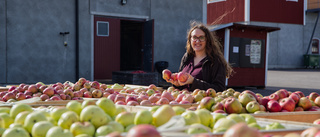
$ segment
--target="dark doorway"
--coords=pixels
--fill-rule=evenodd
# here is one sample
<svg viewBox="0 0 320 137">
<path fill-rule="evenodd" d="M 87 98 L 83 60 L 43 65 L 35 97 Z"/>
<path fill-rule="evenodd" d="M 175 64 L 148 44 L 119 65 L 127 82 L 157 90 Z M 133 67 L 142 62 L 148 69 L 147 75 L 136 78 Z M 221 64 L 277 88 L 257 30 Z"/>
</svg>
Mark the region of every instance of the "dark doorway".
<svg viewBox="0 0 320 137">
<path fill-rule="evenodd" d="M 121 20 L 121 36 L 120 59 L 120 70 L 122 71 L 137 70 L 143 70 L 142 66 L 143 60 L 143 36 L 144 32 L 143 28 L 144 26 L 144 22 L 135 21 L 127 20 Z"/>
</svg>

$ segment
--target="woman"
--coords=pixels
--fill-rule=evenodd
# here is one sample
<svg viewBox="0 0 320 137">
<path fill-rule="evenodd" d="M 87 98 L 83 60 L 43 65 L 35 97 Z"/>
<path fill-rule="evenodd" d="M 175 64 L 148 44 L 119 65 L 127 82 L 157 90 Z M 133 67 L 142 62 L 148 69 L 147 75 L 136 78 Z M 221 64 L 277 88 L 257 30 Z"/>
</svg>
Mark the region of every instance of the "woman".
<svg viewBox="0 0 320 137">
<path fill-rule="evenodd" d="M 190 92 L 196 89 L 206 90 L 209 88 L 214 88 L 217 92 L 221 92 L 226 89 L 225 85 L 226 77 L 230 76 L 232 72 L 232 68 L 225 59 L 221 49 L 222 47 L 221 43 L 218 40 L 217 36 L 211 32 L 206 26 L 200 23 L 193 22 L 187 36 L 186 52 L 182 58 L 181 63 L 179 68 L 179 72 L 185 72 L 188 74 L 188 78 L 186 82 L 182 82 L 178 80 L 173 81 L 171 78 L 168 82 L 172 83 L 176 88 L 183 89 L 187 88 Z"/>
</svg>

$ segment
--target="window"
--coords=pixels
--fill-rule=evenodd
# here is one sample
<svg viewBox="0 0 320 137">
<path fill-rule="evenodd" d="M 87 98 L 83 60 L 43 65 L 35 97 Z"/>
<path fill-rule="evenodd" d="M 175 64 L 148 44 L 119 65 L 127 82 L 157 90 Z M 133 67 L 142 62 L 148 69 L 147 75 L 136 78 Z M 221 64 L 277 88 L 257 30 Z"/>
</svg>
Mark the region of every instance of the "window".
<svg viewBox="0 0 320 137">
<path fill-rule="evenodd" d="M 97 21 L 97 36 L 109 36 L 109 22 L 107 22 Z"/>
<path fill-rule="evenodd" d="M 214 3 L 223 1 L 227 1 L 225 0 L 207 0 L 207 3 Z"/>
<path fill-rule="evenodd" d="M 298 0 L 285 0 L 287 1 L 298 2 Z"/>
<path fill-rule="evenodd" d="M 312 54 L 319 54 L 319 40 L 317 39 L 313 39 L 312 42 Z"/>
</svg>

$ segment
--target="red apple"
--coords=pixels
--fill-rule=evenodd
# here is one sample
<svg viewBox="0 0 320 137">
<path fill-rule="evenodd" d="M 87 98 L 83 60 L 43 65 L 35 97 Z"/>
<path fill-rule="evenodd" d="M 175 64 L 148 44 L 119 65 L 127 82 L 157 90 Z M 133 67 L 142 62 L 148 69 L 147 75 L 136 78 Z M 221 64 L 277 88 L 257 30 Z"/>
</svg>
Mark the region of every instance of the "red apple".
<svg viewBox="0 0 320 137">
<path fill-rule="evenodd" d="M 187 100 L 183 100 L 178 103 L 180 104 L 193 104 Z"/>
<path fill-rule="evenodd" d="M 54 100 L 63 100 L 59 97 L 57 96 L 53 96 L 49 99 Z"/>
<path fill-rule="evenodd" d="M 175 101 L 180 102 L 183 98 L 185 95 L 186 94 L 179 94 L 175 100 Z"/>
<path fill-rule="evenodd" d="M 296 102 L 294 103 L 298 104 L 300 97 L 301 96 L 297 93 L 291 93 L 289 96 L 289 98 L 291 98 Z"/>
<path fill-rule="evenodd" d="M 226 112 L 229 114 L 234 113 L 239 113 L 241 112 L 243 108 L 241 102 L 240 104 L 239 100 L 233 97 L 229 97 L 225 99 L 224 107 Z"/>
<path fill-rule="evenodd" d="M 277 102 L 279 101 L 274 100 L 270 100 L 267 105 L 267 110 L 270 112 L 280 112 L 282 109 L 279 103 Z"/>
<path fill-rule="evenodd" d="M 178 104 L 180 103 L 178 102 L 173 100 L 173 102 L 172 100 L 169 104 L 173 105 Z"/>
<path fill-rule="evenodd" d="M 93 82 L 90 82 L 91 88 L 99 89 L 100 87 L 100 86 L 99 82 L 95 81 L 91 81 Z"/>
<path fill-rule="evenodd" d="M 294 111 L 303 111 L 305 110 L 301 107 L 296 107 Z"/>
<path fill-rule="evenodd" d="M 310 100 L 306 97 L 301 97 L 299 100 L 298 104 L 297 105 L 303 108 L 305 111 L 311 108 L 312 107 L 312 103 L 311 100 Z"/>
<path fill-rule="evenodd" d="M 72 90 L 70 89 L 66 89 L 63 91 L 65 95 L 69 95 L 72 99 L 74 96 L 74 94 Z"/>
<path fill-rule="evenodd" d="M 26 95 L 24 93 L 20 92 L 17 94 L 16 95 L 16 99 L 18 100 L 22 100 L 26 99 Z"/>
<path fill-rule="evenodd" d="M 135 106 L 140 104 L 136 101 L 129 101 L 129 103 L 128 101 L 126 105 L 131 106 Z"/>
<path fill-rule="evenodd" d="M 161 95 L 161 98 L 166 98 L 170 101 L 169 102 L 174 100 L 174 98 L 171 93 L 167 92 L 163 92 Z"/>
<path fill-rule="evenodd" d="M 92 97 L 95 98 L 101 98 L 102 96 L 102 91 L 100 89 L 96 89 L 92 91 Z"/>
<path fill-rule="evenodd" d="M 136 101 L 137 103 L 137 97 L 136 97 L 132 95 L 127 95 L 126 98 L 125 102 L 127 103 L 131 101 Z"/>
<path fill-rule="evenodd" d="M 189 76 L 187 73 L 183 72 L 179 72 L 177 76 L 177 79 L 181 82 L 183 83 L 187 81 Z"/>
<path fill-rule="evenodd" d="M 142 105 L 146 106 L 151 105 L 151 101 L 147 100 L 142 100 L 140 103 L 140 105 Z"/>
<path fill-rule="evenodd" d="M 194 98 L 193 97 L 191 94 L 185 94 L 187 95 L 183 96 L 182 100 L 186 100 L 190 102 L 191 103 L 193 103 Z"/>
<path fill-rule="evenodd" d="M 170 70 L 166 69 L 165 68 L 162 72 L 162 78 L 165 80 L 169 80 L 171 78 L 171 74 L 172 74 Z"/>
<path fill-rule="evenodd" d="M 116 96 L 116 94 L 110 94 L 107 98 L 113 101 L 113 103 Z"/>
<path fill-rule="evenodd" d="M 127 104 L 123 101 L 118 101 L 114 103 L 117 105 L 125 105 Z"/>
<path fill-rule="evenodd" d="M 300 95 L 300 99 L 302 97 L 305 97 L 304 93 L 301 91 L 297 91 L 293 92 L 296 93 Z"/>
<path fill-rule="evenodd" d="M 273 100 L 278 101 L 280 97 L 279 96 L 278 94 L 272 93 L 273 94 L 269 95 L 269 100 Z"/>
<path fill-rule="evenodd" d="M 224 110 L 224 105 L 220 102 L 215 103 L 217 104 L 212 105 L 211 110 L 213 112 L 217 110 Z"/>
<path fill-rule="evenodd" d="M 41 100 L 44 101 L 50 98 L 47 94 L 42 94 L 40 97 Z"/>
<path fill-rule="evenodd" d="M 64 94 L 60 94 L 60 98 L 63 100 L 66 100 L 66 95 Z"/>
<path fill-rule="evenodd" d="M 115 97 L 114 102 L 116 102 L 121 101 L 126 102 L 126 97 L 124 95 L 120 94 L 119 94 Z"/>
<path fill-rule="evenodd" d="M 54 93 L 54 88 L 50 87 L 48 87 L 43 90 L 43 94 L 47 94 L 50 98 Z"/>
<path fill-rule="evenodd" d="M 215 97 L 216 95 L 216 91 L 212 88 L 210 88 L 206 90 L 206 95 L 209 97 Z"/>
<path fill-rule="evenodd" d="M 171 79 L 174 81 L 176 81 L 178 78 L 177 79 L 178 73 L 172 73 L 171 75 Z"/>
<path fill-rule="evenodd" d="M 149 96 L 149 101 L 152 103 L 156 103 L 159 99 L 160 101 L 160 96 L 151 96 L 150 98 Z"/>
<path fill-rule="evenodd" d="M 32 84 L 33 85 L 29 85 L 28 90 L 29 91 L 32 93 L 34 93 L 38 92 L 38 89 L 36 85 Z"/>
<path fill-rule="evenodd" d="M 92 93 L 88 91 L 86 91 L 85 93 L 84 91 L 83 97 L 88 98 L 92 98 Z M 71 96 L 70 95 L 70 97 L 71 97 Z"/>
<path fill-rule="evenodd" d="M 313 92 L 309 94 L 309 98 L 311 101 L 315 101 L 315 99 L 320 95 L 318 93 L 314 92 Z"/>
<path fill-rule="evenodd" d="M 169 103 L 170 101 L 166 98 L 161 98 L 155 103 L 158 105 L 170 104 Z"/>
<path fill-rule="evenodd" d="M 266 96 L 264 97 L 259 99 L 259 104 L 264 105 L 262 106 L 267 107 L 267 103 L 269 102 L 269 98 Z"/>
<path fill-rule="evenodd" d="M 9 100 L 10 99 L 17 99 L 15 97 L 17 96 L 13 93 L 10 92 L 6 93 L 3 97 L 3 99 L 5 102 Z"/>
<path fill-rule="evenodd" d="M 282 109 L 282 110 L 286 110 L 290 112 L 294 111 L 296 105 L 294 100 L 291 98 L 287 97 L 279 100 L 281 101 L 279 103 Z"/>
</svg>

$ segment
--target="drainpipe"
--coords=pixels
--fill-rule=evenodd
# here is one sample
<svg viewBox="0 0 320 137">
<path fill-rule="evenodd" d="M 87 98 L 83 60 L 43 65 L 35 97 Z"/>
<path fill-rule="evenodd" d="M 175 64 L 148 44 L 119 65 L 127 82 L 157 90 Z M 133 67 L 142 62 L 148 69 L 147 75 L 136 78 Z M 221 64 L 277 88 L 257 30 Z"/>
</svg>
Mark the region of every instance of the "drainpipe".
<svg viewBox="0 0 320 137">
<path fill-rule="evenodd" d="M 318 10 L 317 15 L 318 13 L 317 17 L 314 27 L 310 40 L 308 45 L 308 49 L 306 53 L 307 55 L 309 52 L 310 48 L 313 37 L 316 29 L 317 24 L 318 24 L 319 17 L 320 15 Z"/>
<path fill-rule="evenodd" d="M 75 80 L 76 82 L 79 78 L 79 0 L 75 0 L 75 28 L 76 26 L 75 31 L 75 58 L 76 62 L 75 69 L 76 69 Z"/>
</svg>

